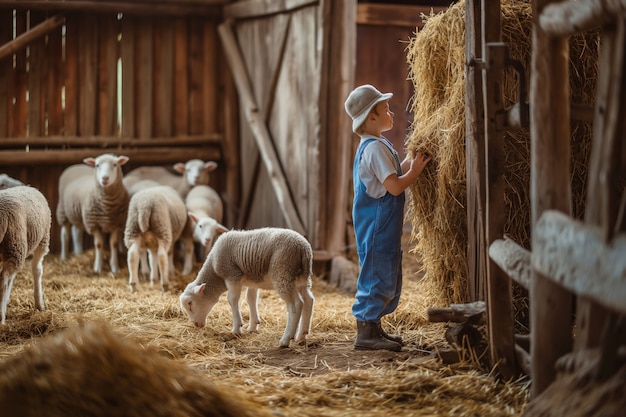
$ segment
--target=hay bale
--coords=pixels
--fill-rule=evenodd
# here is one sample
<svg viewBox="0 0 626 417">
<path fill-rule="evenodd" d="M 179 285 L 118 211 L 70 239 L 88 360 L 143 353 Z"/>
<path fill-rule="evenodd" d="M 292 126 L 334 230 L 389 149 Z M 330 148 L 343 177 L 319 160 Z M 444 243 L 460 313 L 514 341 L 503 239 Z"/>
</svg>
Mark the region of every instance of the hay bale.
<svg viewBox="0 0 626 417">
<path fill-rule="evenodd" d="M 426 149 L 434 159 L 411 188 L 407 218 L 412 222 L 415 245 L 413 250 L 421 254 L 427 282 L 436 289 L 431 305 L 444 305 L 469 301 L 467 257 L 465 126 L 465 6 L 462 0 L 444 12 L 426 17 L 425 26 L 409 42 L 407 57 L 415 93 L 410 106 L 414 114 L 414 121 L 407 139 L 408 153 Z M 527 249 L 530 244 L 530 137 L 527 130 L 507 132 L 505 136 L 505 201 L 507 214 L 504 232 Z M 597 74 L 599 37 L 597 31 L 570 37 L 571 62 L 570 69 L 572 103 L 593 104 Z M 523 63 L 528 79 L 532 50 L 531 30 L 532 26 L 531 3 L 509 0 L 501 2 L 503 39 L 509 47 L 511 57 Z M 589 123 L 572 121 L 572 187 L 574 216 L 580 218 L 584 209 L 587 162 L 591 145 L 592 131 Z M 516 102 L 518 84 L 514 70 L 506 70 L 504 76 L 505 107 Z"/>
<path fill-rule="evenodd" d="M 231 389 L 227 390 L 209 382 L 204 376 L 182 363 L 167 358 L 153 350 L 143 349 L 135 341 L 121 338 L 103 324 L 87 323 L 39 341 L 34 345 L 0 364 L 0 409 L 4 415 L 31 417 L 46 415 L 50 417 L 65 416 L 223 416 L 249 416 L 268 415 L 258 405 L 254 405 L 234 395 Z"/>
</svg>

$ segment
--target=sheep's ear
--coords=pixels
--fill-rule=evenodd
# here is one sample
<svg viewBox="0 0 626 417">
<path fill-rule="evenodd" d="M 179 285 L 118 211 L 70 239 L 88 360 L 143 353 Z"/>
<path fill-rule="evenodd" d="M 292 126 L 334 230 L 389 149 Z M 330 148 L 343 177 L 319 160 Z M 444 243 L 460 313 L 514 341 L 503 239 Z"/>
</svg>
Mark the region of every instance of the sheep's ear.
<svg viewBox="0 0 626 417">
<path fill-rule="evenodd" d="M 204 169 L 208 172 L 214 171 L 217 167 L 218 165 L 217 163 L 213 161 L 209 161 L 204 164 Z"/>
<path fill-rule="evenodd" d="M 197 295 L 201 294 L 203 292 L 206 285 L 206 283 L 204 283 L 195 287 L 193 292 Z"/>
<path fill-rule="evenodd" d="M 117 161 L 120 166 L 124 165 L 125 164 L 129 161 L 129 157 L 124 155 L 120 155 L 122 156 L 119 156 Z"/>
<path fill-rule="evenodd" d="M 188 214 L 189 217 L 192 221 L 197 223 L 199 219 L 198 218 L 195 214 L 189 211 Z"/>
<path fill-rule="evenodd" d="M 175 171 L 181 174 L 184 174 L 185 170 L 185 164 L 180 162 L 175 164 L 174 163 L 173 167 Z"/>
<path fill-rule="evenodd" d="M 83 161 L 84 163 L 93 167 L 96 165 L 96 161 L 95 159 L 91 157 L 86 157 L 88 158 L 84 158 Z"/>
<path fill-rule="evenodd" d="M 220 224 L 219 223 L 216 229 L 216 232 L 220 233 L 224 233 L 228 231 L 228 229 L 224 226 Z"/>
</svg>

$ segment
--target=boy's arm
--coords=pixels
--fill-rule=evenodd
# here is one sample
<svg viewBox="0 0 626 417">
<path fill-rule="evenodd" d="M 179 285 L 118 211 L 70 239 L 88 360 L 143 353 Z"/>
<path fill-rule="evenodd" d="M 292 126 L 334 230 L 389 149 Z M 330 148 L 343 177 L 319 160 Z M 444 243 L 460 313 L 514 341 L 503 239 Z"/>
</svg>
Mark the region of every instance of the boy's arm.
<svg viewBox="0 0 626 417">
<path fill-rule="evenodd" d="M 427 164 L 431 160 L 431 156 L 420 152 L 418 152 L 413 159 L 406 158 L 401 164 L 403 173 L 400 177 L 396 174 L 391 174 L 384 180 L 383 184 L 389 193 L 395 196 L 400 195 L 408 186 L 414 182 L 421 173 Z M 408 168 L 405 172 L 405 162 L 408 166 Z"/>
</svg>

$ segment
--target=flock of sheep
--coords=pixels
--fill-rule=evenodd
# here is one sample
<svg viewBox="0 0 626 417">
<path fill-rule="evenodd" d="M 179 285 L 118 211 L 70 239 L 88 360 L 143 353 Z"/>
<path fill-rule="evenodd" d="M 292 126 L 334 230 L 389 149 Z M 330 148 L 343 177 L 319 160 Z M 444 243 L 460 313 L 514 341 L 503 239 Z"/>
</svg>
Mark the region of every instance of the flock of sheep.
<svg viewBox="0 0 626 417">
<path fill-rule="evenodd" d="M 312 292 L 312 247 L 303 236 L 292 230 L 272 227 L 250 230 L 229 230 L 222 225 L 223 207 L 218 193 L 209 186 L 209 173 L 217 168 L 217 163 L 193 159 L 173 166 L 178 175 L 160 166 L 141 166 L 124 175 L 121 167 L 129 161 L 128 157 L 105 153 L 64 169 L 59 179 L 59 197 L 55 218 L 60 228 L 61 260 L 68 259 L 71 239 L 74 254 L 83 253 L 83 233 L 92 235 L 94 243 L 94 272 L 102 273 L 107 238 L 110 270 L 114 273 L 119 272 L 119 254 L 126 250 L 130 291 L 136 291 L 139 284 L 139 271 L 153 283 L 158 279 L 163 291 L 169 290 L 169 278 L 174 269 L 174 246 L 179 241 L 184 249 L 183 275 L 191 272 L 195 254 L 194 241 L 199 244 L 204 263 L 196 278 L 180 296 L 180 306 L 198 327 L 203 327 L 209 313 L 221 294 L 227 291 L 233 315 L 233 334 L 240 334 L 243 325 L 239 305 L 241 287 L 247 287 L 250 318 L 248 330 L 255 331 L 259 322 L 257 303 L 259 289 L 275 289 L 287 305 L 287 324 L 279 346 L 288 347 L 291 340 L 303 340 L 310 331 L 314 300 Z M 1 173 L 0 178 L 0 281 L 1 324 L 5 324 L 7 306 L 14 277 L 32 254 L 32 272 L 35 285 L 35 307 L 44 310 L 42 287 L 43 259 L 49 250 L 51 211 L 47 200 L 41 192 Z"/>
</svg>

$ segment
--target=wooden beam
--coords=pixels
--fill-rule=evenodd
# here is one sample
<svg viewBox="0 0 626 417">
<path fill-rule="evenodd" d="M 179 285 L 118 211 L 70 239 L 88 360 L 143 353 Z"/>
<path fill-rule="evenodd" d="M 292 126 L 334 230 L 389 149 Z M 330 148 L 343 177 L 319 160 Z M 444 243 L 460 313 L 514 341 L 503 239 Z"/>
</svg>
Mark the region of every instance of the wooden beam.
<svg viewBox="0 0 626 417">
<path fill-rule="evenodd" d="M 542 29 L 548 36 L 557 37 L 565 37 L 594 28 L 602 26 L 603 24 L 614 20 L 616 16 L 623 15 L 626 13 L 626 0 L 596 1 L 598 0 L 568 0 L 561 2 L 557 2 L 547 5 L 540 14 L 538 21 Z"/>
<path fill-rule="evenodd" d="M 273 187 L 278 202 L 288 226 L 306 236 L 307 232 L 299 216 L 295 203 L 292 199 L 288 184 L 272 142 L 271 135 L 265 120 L 265 115 L 260 113 L 250 83 L 241 54 L 234 35 L 232 26 L 233 22 L 229 20 L 217 27 L 227 59 L 231 68 L 236 86 L 240 96 L 241 105 L 255 139 Z"/>
<path fill-rule="evenodd" d="M 555 39 L 543 31 L 537 21 L 544 7 L 552 1 L 549 0 L 534 0 L 532 14 L 534 18 L 530 85 L 531 185 L 531 248 L 535 252 L 536 222 L 545 210 L 555 209 L 570 215 L 572 201 L 570 171 L 571 140 L 569 104 L 569 47 L 567 38 Z M 534 399 L 554 381 L 556 376 L 555 365 L 558 358 L 571 351 L 573 342 L 571 320 L 573 299 L 570 293 L 538 271 L 533 271 L 530 293 L 530 312 L 532 385 L 531 394 Z"/>
<path fill-rule="evenodd" d="M 532 280 L 531 255 L 530 251 L 525 249 L 512 240 L 505 237 L 505 239 L 497 239 L 489 246 L 489 255 L 494 262 L 499 265 L 502 270 L 512 279 L 526 289 L 530 289 Z"/>
<path fill-rule="evenodd" d="M 123 147 L 144 147 L 167 146 L 180 146 L 178 147 L 199 145 L 208 146 L 218 146 L 223 139 L 221 134 L 215 132 L 214 134 L 191 136 L 162 137 L 148 138 L 124 138 L 105 136 L 48 136 L 17 138 L 3 138 L 0 141 L 0 149 L 47 147 L 78 147 L 83 146 L 96 148 Z"/>
<path fill-rule="evenodd" d="M 282 13 L 286 13 L 304 7 L 318 4 L 320 0 L 248 0 L 242 1 L 223 6 L 224 19 L 242 19 L 264 17 Z"/>
<path fill-rule="evenodd" d="M 111 1 L 79 0 L 49 0 L 43 1 L 29 0 L 0 1 L 0 9 L 36 10 L 55 11 L 77 11 L 100 12 L 121 13 L 141 15 L 192 16 L 198 16 L 215 17 L 216 20 L 220 18 L 222 5 L 227 0 L 217 0 L 213 3 L 207 3 L 206 5 L 194 4 L 167 4 L 164 2 L 154 2 L 148 3 L 124 1 L 125 2 Z"/>
<path fill-rule="evenodd" d="M 0 60 L 6 57 L 11 56 L 16 52 L 25 47 L 31 42 L 53 31 L 65 23 L 65 18 L 60 15 L 55 15 L 39 24 L 12 40 L 0 46 Z"/>
<path fill-rule="evenodd" d="M 605 242 L 601 229 L 575 220 L 557 211 L 545 210 L 537 223 L 533 241 L 532 266 L 554 281 L 575 293 L 592 299 L 609 309 L 626 314 L 626 234 L 616 235 L 612 241 Z"/>
<path fill-rule="evenodd" d="M 446 10 L 448 7 L 437 7 L 425 6 L 403 5 L 393 4 L 389 5 L 385 4 L 375 4 L 363 3 L 357 5 L 357 10 L 356 23 L 364 25 L 378 25 L 398 27 L 423 27 L 423 15 L 428 16 L 432 13 L 436 14 Z"/>
</svg>

